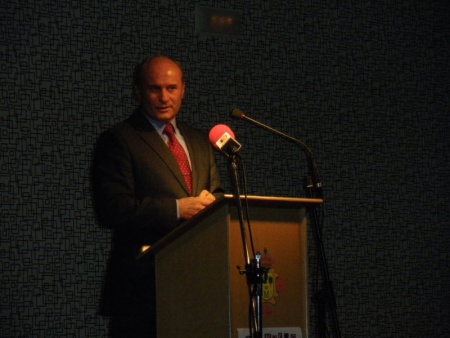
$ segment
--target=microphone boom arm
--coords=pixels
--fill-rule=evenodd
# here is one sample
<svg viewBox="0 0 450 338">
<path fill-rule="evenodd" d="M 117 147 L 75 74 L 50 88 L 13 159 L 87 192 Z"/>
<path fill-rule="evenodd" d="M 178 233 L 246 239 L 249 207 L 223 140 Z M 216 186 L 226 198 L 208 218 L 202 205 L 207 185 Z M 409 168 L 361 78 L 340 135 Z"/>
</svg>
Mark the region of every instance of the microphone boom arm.
<svg viewBox="0 0 450 338">
<path fill-rule="evenodd" d="M 300 146 L 307 156 L 308 164 L 313 181 L 313 186 L 316 191 L 318 195 L 317 197 L 322 198 L 322 184 L 317 166 L 313 157 L 312 151 L 305 143 L 300 140 L 290 136 L 273 128 L 253 119 L 246 116 L 242 111 L 238 109 L 234 109 L 231 113 L 232 117 L 243 119 L 248 121 L 272 133 L 282 137 Z"/>
</svg>

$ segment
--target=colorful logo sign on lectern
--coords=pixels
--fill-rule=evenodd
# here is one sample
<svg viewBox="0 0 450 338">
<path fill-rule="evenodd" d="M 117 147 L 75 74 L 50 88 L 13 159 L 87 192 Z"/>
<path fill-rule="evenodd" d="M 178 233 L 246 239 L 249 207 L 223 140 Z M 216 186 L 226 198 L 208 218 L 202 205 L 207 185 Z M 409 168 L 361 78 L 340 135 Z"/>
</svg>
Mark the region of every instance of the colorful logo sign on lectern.
<svg viewBox="0 0 450 338">
<path fill-rule="evenodd" d="M 264 303 L 267 304 L 275 305 L 280 292 L 283 292 L 285 287 L 284 279 L 275 271 L 273 267 L 274 261 L 273 257 L 269 253 L 267 249 L 265 248 L 261 258 L 261 266 L 267 268 L 268 268 L 267 276 L 267 280 L 263 285 L 262 298 Z M 264 314 L 269 315 L 273 312 L 264 305 Z"/>
</svg>

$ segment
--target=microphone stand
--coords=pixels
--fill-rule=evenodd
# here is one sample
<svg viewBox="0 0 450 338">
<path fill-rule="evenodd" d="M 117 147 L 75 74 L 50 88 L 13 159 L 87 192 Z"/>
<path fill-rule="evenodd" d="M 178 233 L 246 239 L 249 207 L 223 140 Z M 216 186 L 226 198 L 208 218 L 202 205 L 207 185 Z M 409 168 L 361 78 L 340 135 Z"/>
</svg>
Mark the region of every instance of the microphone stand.
<svg viewBox="0 0 450 338">
<path fill-rule="evenodd" d="M 244 223 L 244 218 L 243 209 L 240 196 L 239 181 L 238 167 L 235 154 L 229 156 L 231 170 L 232 174 L 234 191 L 234 195 L 236 202 L 238 211 L 238 215 L 241 231 L 242 240 L 246 265 L 250 265 L 250 261 L 248 248 L 246 231 Z"/>
<path fill-rule="evenodd" d="M 236 202 L 244 252 L 244 256 L 246 264 L 245 270 L 241 270 L 239 266 L 237 267 L 241 275 L 245 274 L 247 277 L 247 282 L 249 289 L 249 293 L 251 301 L 251 305 L 249 323 L 249 330 L 252 338 L 263 338 L 262 325 L 262 286 L 267 278 L 267 269 L 261 267 L 261 254 L 259 253 L 255 254 L 255 259 L 250 260 L 248 247 L 246 230 L 244 222 L 244 214 L 240 196 L 239 181 L 237 158 L 237 151 L 233 151 L 233 147 L 229 154 L 225 153 L 229 160 L 234 190 L 234 195 Z M 253 333 L 253 327 L 255 328 Z"/>
<path fill-rule="evenodd" d="M 328 265 L 324 249 L 321 231 L 320 232 L 318 217 L 316 208 L 314 206 L 311 210 L 314 222 L 314 232 L 322 264 L 324 282 L 323 280 L 323 289 L 318 291 L 316 294 L 316 299 L 318 302 L 318 337 L 326 338 L 326 304 L 331 308 L 333 320 L 336 331 L 336 337 L 340 338 L 341 334 L 337 314 L 337 308 L 335 295 L 333 285 L 329 273 Z M 305 187 L 309 194 L 309 198 L 314 198 L 314 184 L 309 175 L 305 180 L 306 182 Z"/>
<path fill-rule="evenodd" d="M 324 290 L 317 291 L 317 298 L 319 301 L 319 316 L 318 320 L 319 326 L 319 337 L 325 338 L 326 315 L 325 304 L 331 308 L 333 320 L 336 331 L 336 337 L 341 338 L 341 334 L 337 315 L 335 294 L 329 273 L 328 264 L 325 253 L 319 224 L 319 220 L 316 208 L 312 206 L 311 210 L 315 237 L 316 239 L 322 266 L 324 282 L 323 284 Z M 234 109 L 231 113 L 232 117 L 243 119 L 248 121 L 272 133 L 282 137 L 300 146 L 305 153 L 307 157 L 310 174 L 306 179 L 306 185 L 305 187 L 310 198 L 323 198 L 322 184 L 317 167 L 312 155 L 312 152 L 308 146 L 300 140 L 292 137 L 268 126 L 246 116 L 238 109 Z"/>
</svg>

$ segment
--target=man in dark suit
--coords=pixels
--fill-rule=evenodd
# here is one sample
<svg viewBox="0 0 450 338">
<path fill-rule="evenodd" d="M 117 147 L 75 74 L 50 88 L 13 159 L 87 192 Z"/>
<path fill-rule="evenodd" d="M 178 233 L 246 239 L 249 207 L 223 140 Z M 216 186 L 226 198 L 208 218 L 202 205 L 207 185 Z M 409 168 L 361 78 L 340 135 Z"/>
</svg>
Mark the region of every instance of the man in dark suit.
<svg viewBox="0 0 450 338">
<path fill-rule="evenodd" d="M 157 57 L 144 61 L 136 67 L 133 84 L 134 90 L 139 106 L 128 119 L 102 134 L 97 143 L 92 166 L 92 179 L 94 202 L 99 223 L 103 226 L 113 229 L 111 253 L 103 290 L 100 313 L 110 317 L 110 335 L 118 337 L 151 337 L 155 336 L 154 291 L 154 279 L 151 269 L 143 269 L 135 259 L 143 246 L 152 245 L 184 221 L 191 218 L 212 203 L 222 191 L 212 148 L 206 135 L 186 124 L 176 120 L 185 94 L 185 84 L 182 70 L 178 63 L 166 57 Z M 168 124 L 172 124 L 176 141 L 167 129 Z M 184 162 L 180 165 L 176 159 L 181 151 Z M 176 156 L 171 151 L 173 143 L 177 144 Z"/>
</svg>

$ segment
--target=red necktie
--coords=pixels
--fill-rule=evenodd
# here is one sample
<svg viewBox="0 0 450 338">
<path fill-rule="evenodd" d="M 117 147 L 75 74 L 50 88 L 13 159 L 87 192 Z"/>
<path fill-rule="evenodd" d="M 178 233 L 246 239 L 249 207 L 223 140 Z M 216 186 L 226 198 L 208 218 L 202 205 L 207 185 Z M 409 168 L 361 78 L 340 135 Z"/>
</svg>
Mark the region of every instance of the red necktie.
<svg viewBox="0 0 450 338">
<path fill-rule="evenodd" d="M 189 189 L 190 193 L 192 193 L 192 174 L 188 158 L 186 153 L 184 149 L 175 136 L 175 132 L 174 128 L 172 124 L 168 123 L 164 129 L 164 133 L 168 136 L 169 140 L 168 144 L 169 148 L 173 154 L 178 163 L 185 180 Z"/>
</svg>

